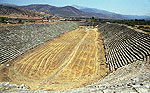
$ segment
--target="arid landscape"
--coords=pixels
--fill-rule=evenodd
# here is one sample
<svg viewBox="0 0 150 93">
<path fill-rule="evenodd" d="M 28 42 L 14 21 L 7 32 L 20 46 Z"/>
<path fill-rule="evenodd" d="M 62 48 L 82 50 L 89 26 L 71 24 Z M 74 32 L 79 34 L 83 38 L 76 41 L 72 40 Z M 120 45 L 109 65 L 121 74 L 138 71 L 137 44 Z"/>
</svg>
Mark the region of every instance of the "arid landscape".
<svg viewBox="0 0 150 93">
<path fill-rule="evenodd" d="M 47 4 L 34 4 L 24 5 L 2 4 L 0 3 L 0 93 L 63 93 L 150 93 L 150 34 L 149 30 L 150 24 L 149 16 L 119 14 L 115 12 L 111 12 L 94 8 L 83 7 L 78 5 L 64 6 L 55 6 Z"/>
</svg>

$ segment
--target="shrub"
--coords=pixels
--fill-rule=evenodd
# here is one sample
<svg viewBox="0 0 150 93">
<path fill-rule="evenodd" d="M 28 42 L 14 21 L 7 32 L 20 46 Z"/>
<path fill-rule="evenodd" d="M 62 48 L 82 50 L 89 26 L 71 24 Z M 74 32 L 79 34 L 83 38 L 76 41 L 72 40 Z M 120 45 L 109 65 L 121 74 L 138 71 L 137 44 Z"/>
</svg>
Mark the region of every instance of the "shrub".
<svg viewBox="0 0 150 93">
<path fill-rule="evenodd" d="M 150 27 L 145 27 L 145 29 L 150 29 Z"/>
<path fill-rule="evenodd" d="M 144 26 L 139 26 L 138 29 L 144 28 Z"/>
</svg>

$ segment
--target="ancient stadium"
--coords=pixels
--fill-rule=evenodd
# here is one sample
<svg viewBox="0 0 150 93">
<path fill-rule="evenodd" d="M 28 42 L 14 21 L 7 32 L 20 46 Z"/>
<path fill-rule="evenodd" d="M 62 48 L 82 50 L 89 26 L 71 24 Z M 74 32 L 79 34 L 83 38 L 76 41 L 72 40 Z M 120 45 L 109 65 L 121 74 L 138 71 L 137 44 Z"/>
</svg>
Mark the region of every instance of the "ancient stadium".
<svg viewBox="0 0 150 93">
<path fill-rule="evenodd" d="M 122 5 L 115 12 L 111 12 L 103 10 L 100 10 L 103 0 L 96 0 L 91 2 L 87 1 L 83 3 L 88 3 L 87 6 L 91 4 L 95 5 L 96 8 L 85 7 L 74 5 L 68 7 L 67 2 L 68 0 L 62 0 L 67 3 L 63 6 L 62 2 L 58 2 L 58 0 L 31 0 L 21 1 L 13 0 L 14 4 L 21 3 L 17 5 L 3 3 L 11 1 L 9 0 L 3 0 L 0 3 L 0 93 L 150 93 L 150 16 L 133 15 L 135 10 L 144 14 L 144 8 L 140 11 L 141 5 L 144 1 L 138 5 L 135 1 L 136 9 L 131 9 L 135 5 L 128 7 L 127 2 L 130 4 L 131 0 L 127 1 L 119 0 L 114 1 L 115 3 L 105 0 L 107 3 L 106 8 L 110 7 L 113 9 L 112 5 L 119 6 L 116 4 Z M 118 11 L 122 12 L 134 10 L 133 11 L 132 15 L 114 13 Z M 53 5 L 49 5 L 51 1 L 59 3 L 63 7 Z M 48 4 L 38 4 L 39 1 L 45 2 L 48 1 Z M 69 0 L 69 3 L 74 4 L 76 0 Z M 30 4 L 33 1 L 37 4 Z M 25 2 L 27 2 L 31 5 L 26 5 Z M 123 8 L 122 3 L 126 5 Z M 122 11 L 119 9 L 124 8 Z M 82 0 L 79 2 L 82 4 Z M 146 2 L 144 6 L 146 7 Z"/>
<path fill-rule="evenodd" d="M 108 93 L 123 92 L 130 93 L 128 92 L 137 93 L 146 93 L 150 92 L 150 72 L 150 34 L 145 33 L 136 31 L 133 29 L 129 28 L 125 25 L 117 24 L 118 23 L 100 22 L 96 23 L 88 22 L 83 23 L 70 21 L 62 21 L 51 24 L 31 24 L 13 25 L 2 27 L 0 27 L 0 83 L 0 90 L 3 92 L 63 92 L 72 93 L 76 92 L 83 93 L 81 92 L 87 93 L 91 92 L 98 93 Z"/>
</svg>

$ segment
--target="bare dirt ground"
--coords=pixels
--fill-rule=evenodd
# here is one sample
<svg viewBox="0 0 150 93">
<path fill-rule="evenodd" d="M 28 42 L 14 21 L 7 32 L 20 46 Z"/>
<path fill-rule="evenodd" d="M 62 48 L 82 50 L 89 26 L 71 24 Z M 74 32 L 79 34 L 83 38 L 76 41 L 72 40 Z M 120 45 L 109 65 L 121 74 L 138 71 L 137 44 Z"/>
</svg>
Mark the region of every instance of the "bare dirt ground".
<svg viewBox="0 0 150 93">
<path fill-rule="evenodd" d="M 15 60 L 12 62 L 8 62 L 0 66 L 0 82 L 8 82 L 18 84 L 23 84 L 28 85 L 30 89 L 35 90 L 39 89 L 42 90 L 61 90 L 77 88 L 85 86 L 93 83 L 97 81 L 101 78 L 105 76 L 107 72 L 109 72 L 108 68 L 106 67 L 105 60 L 105 51 L 103 46 L 102 41 L 100 38 L 100 33 L 99 33 L 97 28 L 91 29 L 87 29 L 79 28 L 64 34 L 59 37 L 58 37 L 53 40 L 46 43 L 41 46 L 34 49 L 19 57 Z M 7 65 L 10 64 L 9 66 Z"/>
</svg>

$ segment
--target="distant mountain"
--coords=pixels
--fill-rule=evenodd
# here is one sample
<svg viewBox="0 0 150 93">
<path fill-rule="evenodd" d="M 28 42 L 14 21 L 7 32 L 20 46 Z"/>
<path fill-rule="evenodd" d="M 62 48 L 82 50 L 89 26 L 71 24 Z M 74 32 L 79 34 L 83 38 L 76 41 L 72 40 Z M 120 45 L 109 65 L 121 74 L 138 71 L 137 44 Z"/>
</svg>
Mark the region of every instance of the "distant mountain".
<svg viewBox="0 0 150 93">
<path fill-rule="evenodd" d="M 43 12 L 47 12 L 47 13 L 51 12 L 54 8 L 57 8 L 54 6 L 49 5 L 45 4 L 44 5 L 42 4 L 30 4 L 32 5 L 22 6 L 17 6 L 17 8 L 22 8 L 32 10 Z M 50 10 L 51 8 L 52 10 Z"/>
<path fill-rule="evenodd" d="M 146 19 L 150 18 L 150 16 L 145 16 L 131 15 L 124 15 L 111 12 L 107 11 L 94 8 L 89 8 L 75 5 L 72 6 L 82 11 L 92 13 L 100 13 L 105 15 L 109 15 L 109 16 L 121 19 Z"/>
<path fill-rule="evenodd" d="M 122 19 L 126 19 L 128 17 L 123 16 L 123 15 L 110 12 L 103 10 L 96 9 L 92 8 L 85 8 L 83 9 L 79 9 L 82 11 L 92 13 L 102 13 L 100 14 L 108 15 L 115 18 Z"/>
<path fill-rule="evenodd" d="M 146 20 L 150 20 L 150 16 L 149 18 L 144 19 Z"/>
<path fill-rule="evenodd" d="M 144 16 L 132 15 L 123 15 L 126 17 L 130 19 L 146 19 L 150 18 L 150 16 Z"/>
<path fill-rule="evenodd" d="M 80 10 L 81 9 L 88 8 L 86 7 L 75 5 L 73 5 L 71 6 Z"/>
<path fill-rule="evenodd" d="M 114 14 L 116 13 L 105 11 L 106 10 L 102 10 L 94 8 L 89 8 L 76 5 L 71 5 L 74 7 L 82 11 L 87 12 L 99 13 L 106 14 Z"/>
<path fill-rule="evenodd" d="M 121 19 L 127 19 L 127 17 L 123 16 L 123 15 L 111 12 L 107 11 L 94 8 L 89 8 L 75 5 L 72 6 L 82 11 L 92 13 L 100 13 L 106 15 L 108 15 L 114 18 Z"/>
<path fill-rule="evenodd" d="M 2 16 L 6 16 L 19 17 L 39 17 L 48 16 L 52 16 L 52 15 L 44 13 L 31 10 L 24 9 L 20 8 L 15 8 L 16 6 L 15 7 L 13 6 L 14 7 L 8 6 L 0 5 L 0 15 Z"/>
<path fill-rule="evenodd" d="M 59 7 L 53 6 L 46 4 L 34 4 L 23 6 L 19 6 L 8 4 L 10 5 L 5 4 L 5 5 L 14 7 L 19 8 L 27 9 L 36 11 L 43 12 L 50 14 L 57 15 L 55 16 L 68 17 L 94 17 L 98 18 L 111 19 L 149 19 L 150 17 L 146 16 L 129 15 L 123 15 L 107 11 L 94 8 L 89 8 L 75 5 L 71 6 Z"/>
<path fill-rule="evenodd" d="M 5 3 L 0 5 L 6 6 L 14 7 L 18 6 L 14 4 L 10 4 Z"/>
<path fill-rule="evenodd" d="M 38 12 L 43 12 L 51 14 L 58 16 L 67 17 L 92 17 L 101 18 L 110 19 L 114 19 L 116 18 L 108 15 L 107 15 L 99 13 L 85 12 L 75 8 L 71 6 L 59 7 L 49 5 L 45 4 L 31 4 L 33 5 L 21 6 L 16 6 L 17 8 L 21 8 L 33 10 L 40 11 Z"/>
</svg>

